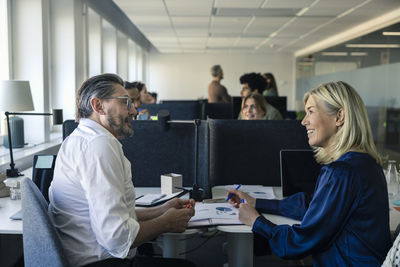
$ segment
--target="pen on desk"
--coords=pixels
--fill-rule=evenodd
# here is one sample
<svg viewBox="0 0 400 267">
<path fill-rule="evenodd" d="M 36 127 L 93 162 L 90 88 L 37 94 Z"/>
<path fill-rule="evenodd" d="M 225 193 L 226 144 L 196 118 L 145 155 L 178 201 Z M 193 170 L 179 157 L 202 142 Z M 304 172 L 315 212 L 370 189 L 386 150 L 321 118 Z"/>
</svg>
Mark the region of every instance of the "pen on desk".
<svg viewBox="0 0 400 267">
<path fill-rule="evenodd" d="M 185 191 L 190 191 L 190 190 L 183 187 L 179 187 L 175 186 L 174 188 L 179 189 Z"/>
<path fill-rule="evenodd" d="M 226 202 L 230 200 L 229 199 L 233 196 L 233 193 L 229 194 L 226 200 Z M 240 184 L 234 189 L 237 190 L 241 187 L 241 184 Z"/>
<path fill-rule="evenodd" d="M 192 204 L 188 203 L 185 208 L 190 208 L 192 206 L 190 205 Z"/>
<path fill-rule="evenodd" d="M 144 196 L 145 195 L 141 195 L 141 196 L 135 198 L 135 200 L 137 200 Z"/>
<path fill-rule="evenodd" d="M 242 201 L 240 202 L 245 203 L 245 200 L 243 199 L 240 200 Z"/>
</svg>

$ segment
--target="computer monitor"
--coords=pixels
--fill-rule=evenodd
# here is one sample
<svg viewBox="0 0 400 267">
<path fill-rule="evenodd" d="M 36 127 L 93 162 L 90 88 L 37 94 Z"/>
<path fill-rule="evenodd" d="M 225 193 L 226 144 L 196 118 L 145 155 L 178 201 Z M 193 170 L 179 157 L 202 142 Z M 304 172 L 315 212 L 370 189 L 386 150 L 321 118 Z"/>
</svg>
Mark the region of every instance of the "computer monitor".
<svg viewBox="0 0 400 267">
<path fill-rule="evenodd" d="M 305 192 L 309 196 L 313 195 L 316 183 L 321 167 L 321 165 L 316 162 L 314 157 L 314 153 L 312 150 L 290 149 L 285 149 L 280 151 L 281 182 L 282 188 L 282 193 L 283 197 L 289 196 L 299 192 Z"/>
</svg>

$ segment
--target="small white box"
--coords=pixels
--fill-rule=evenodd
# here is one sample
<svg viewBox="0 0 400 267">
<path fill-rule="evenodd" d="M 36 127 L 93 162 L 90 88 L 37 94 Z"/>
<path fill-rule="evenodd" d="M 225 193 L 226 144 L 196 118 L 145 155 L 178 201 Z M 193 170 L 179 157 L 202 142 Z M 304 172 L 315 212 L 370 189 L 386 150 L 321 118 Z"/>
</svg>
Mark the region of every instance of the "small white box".
<svg viewBox="0 0 400 267">
<path fill-rule="evenodd" d="M 181 190 L 174 187 L 182 187 L 182 175 L 180 174 L 169 173 L 171 174 L 167 174 L 161 175 L 161 194 L 163 194 L 170 195 L 179 191 L 181 191 Z"/>
</svg>

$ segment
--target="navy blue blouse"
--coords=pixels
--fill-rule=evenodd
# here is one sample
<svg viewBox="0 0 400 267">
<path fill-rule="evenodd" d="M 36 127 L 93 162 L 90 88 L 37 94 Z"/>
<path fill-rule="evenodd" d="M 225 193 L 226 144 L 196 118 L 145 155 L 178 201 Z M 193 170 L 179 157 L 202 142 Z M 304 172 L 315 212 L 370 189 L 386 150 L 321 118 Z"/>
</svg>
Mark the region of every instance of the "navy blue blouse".
<svg viewBox="0 0 400 267">
<path fill-rule="evenodd" d="M 336 161 L 323 167 L 319 175 L 313 198 L 308 206 L 304 193 L 298 193 L 283 200 L 272 200 L 256 199 L 256 209 L 261 212 L 277 214 L 296 219 L 302 220 L 301 224 L 291 225 L 275 225 L 262 216 L 258 217 L 253 225 L 253 232 L 260 234 L 269 240 L 269 245 L 276 255 L 283 258 L 294 259 L 302 258 L 309 255 L 313 256 L 314 266 L 381 266 L 391 245 L 389 221 L 389 208 L 386 181 L 382 169 L 371 156 L 365 153 L 347 152 Z"/>
</svg>

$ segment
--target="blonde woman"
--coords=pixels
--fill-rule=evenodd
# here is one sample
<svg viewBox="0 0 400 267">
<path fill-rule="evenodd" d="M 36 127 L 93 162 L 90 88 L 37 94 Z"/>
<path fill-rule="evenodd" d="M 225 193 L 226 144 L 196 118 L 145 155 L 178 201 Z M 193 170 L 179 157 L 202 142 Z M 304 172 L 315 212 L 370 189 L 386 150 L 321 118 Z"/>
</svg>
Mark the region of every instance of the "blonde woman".
<svg viewBox="0 0 400 267">
<path fill-rule="evenodd" d="M 309 143 L 314 148 L 317 161 L 323 164 L 311 202 L 307 203 L 304 193 L 298 193 L 284 200 L 267 200 L 255 199 L 242 192 L 231 190 L 235 195 L 232 199 L 232 203 L 239 208 L 239 218 L 243 223 L 252 226 L 252 231 L 267 238 L 271 249 L 280 257 L 296 259 L 311 255 L 315 266 L 381 266 L 390 247 L 389 210 L 387 188 L 381 165 L 382 161 L 375 148 L 365 107 L 358 93 L 349 85 L 343 82 L 332 82 L 321 85 L 307 92 L 304 97 L 306 115 L 301 124 L 306 127 Z M 290 225 L 276 225 L 261 216 L 259 212 L 279 214 L 301 220 L 301 224 Z M 246 203 L 240 203 L 243 198 Z"/>
<path fill-rule="evenodd" d="M 248 95 L 244 97 L 242 101 L 242 105 L 241 116 L 239 116 L 239 119 L 244 120 L 281 120 L 282 117 L 279 111 L 267 102 L 263 96 L 257 92 L 253 92 Z"/>
</svg>

